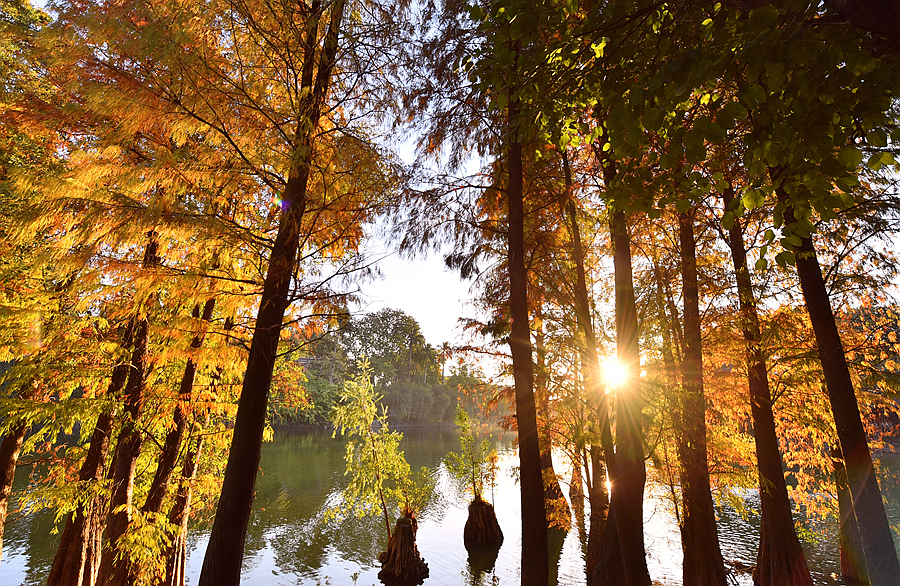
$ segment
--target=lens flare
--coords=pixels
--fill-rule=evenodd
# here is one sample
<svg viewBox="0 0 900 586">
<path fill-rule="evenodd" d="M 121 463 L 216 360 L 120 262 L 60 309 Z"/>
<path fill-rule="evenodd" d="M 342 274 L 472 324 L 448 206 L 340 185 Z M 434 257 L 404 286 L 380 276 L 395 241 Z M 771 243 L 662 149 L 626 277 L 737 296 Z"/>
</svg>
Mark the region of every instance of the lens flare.
<svg viewBox="0 0 900 586">
<path fill-rule="evenodd" d="M 616 388 L 628 379 L 628 372 L 626 368 L 618 362 L 616 358 L 612 357 L 605 360 L 603 367 L 604 373 L 604 379 L 608 388 Z"/>
</svg>

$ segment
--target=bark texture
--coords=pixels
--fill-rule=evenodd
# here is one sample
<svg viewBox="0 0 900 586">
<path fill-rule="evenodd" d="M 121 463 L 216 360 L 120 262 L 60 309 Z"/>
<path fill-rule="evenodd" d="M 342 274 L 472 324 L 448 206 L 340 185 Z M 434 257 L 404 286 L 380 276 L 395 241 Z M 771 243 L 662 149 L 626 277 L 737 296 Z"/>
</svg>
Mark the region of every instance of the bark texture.
<svg viewBox="0 0 900 586">
<path fill-rule="evenodd" d="M 813 582 L 794 526 L 777 437 L 766 363 L 761 344 L 762 338 L 754 293 L 745 249 L 740 221 L 736 219 L 729 232 L 729 241 L 735 273 L 739 300 L 742 330 L 745 342 L 748 368 L 748 382 L 760 481 L 761 517 L 760 540 L 754 582 L 759 586 L 812 586 Z M 729 189 L 725 195 L 725 207 L 729 210 L 734 193 Z"/>
<path fill-rule="evenodd" d="M 466 548 L 489 545 L 498 547 L 503 541 L 503 534 L 497 519 L 493 506 L 478 496 L 470 503 L 468 508 L 469 514 L 464 529 L 464 541 Z"/>
<path fill-rule="evenodd" d="M 0 554 L 2 554 L 3 528 L 7 516 L 9 501 L 12 491 L 16 468 L 28 427 L 25 422 L 19 422 L 13 426 L 3 439 L 0 449 Z"/>
<path fill-rule="evenodd" d="M 388 586 L 399 585 L 414 585 L 421 584 L 429 575 L 428 566 L 421 557 L 415 543 L 416 524 L 414 519 L 402 517 L 397 520 L 386 551 L 379 556 L 382 568 L 378 575 L 379 579 Z"/>
<path fill-rule="evenodd" d="M 289 304 L 288 294 L 300 240 L 301 224 L 306 208 L 307 189 L 316 132 L 337 54 L 339 32 L 344 15 L 346 0 L 337 0 L 332 4 L 328 28 L 316 71 L 316 42 L 318 38 L 318 23 L 322 10 L 320 2 L 314 1 L 311 10 L 316 20 L 307 27 L 307 41 L 304 52 L 300 87 L 306 90 L 294 142 L 294 155 L 285 189 L 282 195 L 283 205 L 276 237 L 269 259 L 241 392 L 230 451 L 214 522 L 199 581 L 200 586 L 235 586 L 239 585 L 244 545 L 251 512 L 266 414 L 268 396 L 284 314 Z"/>
<path fill-rule="evenodd" d="M 544 509 L 544 493 L 534 391 L 534 376 L 530 335 L 524 236 L 524 206 L 522 148 L 517 135 L 517 110 L 512 103 L 509 107 L 508 166 L 509 177 L 508 192 L 508 211 L 509 217 L 508 240 L 509 301 L 511 328 L 510 340 L 516 401 L 516 415 L 519 443 L 522 531 L 522 553 L 521 586 L 547 586 L 549 577 L 547 525 Z"/>
<path fill-rule="evenodd" d="M 695 239 L 693 229 L 693 214 L 679 214 L 679 235 L 682 263 L 684 310 L 684 341 L 682 371 L 682 441 L 678 444 L 682 469 L 683 520 L 682 535 L 684 551 L 683 580 L 685 586 L 726 586 L 725 568 L 719 545 L 708 468 L 706 425 L 705 419 L 706 405 L 703 385 L 700 311 Z"/>
</svg>

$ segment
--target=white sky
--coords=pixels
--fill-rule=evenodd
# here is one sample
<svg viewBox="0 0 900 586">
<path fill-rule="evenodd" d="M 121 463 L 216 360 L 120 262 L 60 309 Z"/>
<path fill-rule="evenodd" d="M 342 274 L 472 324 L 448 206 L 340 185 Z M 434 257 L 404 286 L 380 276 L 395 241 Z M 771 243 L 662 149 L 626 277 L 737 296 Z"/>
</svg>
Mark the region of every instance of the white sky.
<svg viewBox="0 0 900 586">
<path fill-rule="evenodd" d="M 469 295 L 469 284 L 460 280 L 458 274 L 445 269 L 442 257 L 436 254 L 423 259 L 409 260 L 402 259 L 395 253 L 376 263 L 384 274 L 384 279 L 359 284 L 362 296 L 368 301 L 360 307 L 359 311 L 369 313 L 385 308 L 399 309 L 416 319 L 427 342 L 438 348 L 445 341 L 455 345 L 460 344 L 463 339 L 456 320 L 465 315 L 472 315 L 474 310 L 466 305 Z"/>
</svg>

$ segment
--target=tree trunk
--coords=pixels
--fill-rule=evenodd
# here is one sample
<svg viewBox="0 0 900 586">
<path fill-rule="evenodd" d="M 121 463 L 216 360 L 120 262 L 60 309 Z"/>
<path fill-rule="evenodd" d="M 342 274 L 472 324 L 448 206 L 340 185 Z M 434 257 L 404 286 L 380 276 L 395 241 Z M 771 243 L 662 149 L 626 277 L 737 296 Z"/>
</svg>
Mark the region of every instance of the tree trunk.
<svg viewBox="0 0 900 586">
<path fill-rule="evenodd" d="M 566 529 L 571 525 L 571 513 L 560 486 L 559 480 L 555 472 L 552 457 L 551 419 L 547 370 L 545 360 L 545 355 L 542 311 L 539 304 L 534 308 L 535 320 L 535 354 L 536 358 L 535 387 L 536 407 L 539 426 L 539 440 L 541 452 L 541 465 L 544 488 L 545 511 L 547 518 L 548 526 Z"/>
<path fill-rule="evenodd" d="M 414 519 L 407 517 L 401 517 L 397 521 L 386 551 L 379 556 L 382 568 L 378 575 L 379 579 L 387 585 L 404 585 L 421 584 L 429 575 L 428 566 L 421 557 L 415 543 L 416 528 Z"/>
<path fill-rule="evenodd" d="M 590 509 L 588 528 L 587 549 L 585 555 L 585 565 L 588 585 L 594 583 L 595 570 L 601 561 L 601 550 L 603 539 L 609 519 L 609 494 L 606 487 L 607 473 L 599 446 L 591 445 L 590 450 L 590 460 L 593 482 L 589 489 L 588 498 Z M 602 576 L 598 583 L 604 583 Z M 623 579 L 622 575 L 617 576 Z"/>
<path fill-rule="evenodd" d="M 641 410 L 643 401 L 640 377 L 639 333 L 633 283 L 630 242 L 625 215 L 623 211 L 611 211 L 610 226 L 614 258 L 617 361 L 628 374 L 616 390 L 616 406 L 617 422 L 615 462 L 617 470 L 611 489 L 611 511 L 615 511 L 616 525 L 625 575 L 625 583 L 629 586 L 649 586 L 650 582 L 643 541 L 643 497 L 646 474 L 642 436 Z"/>
<path fill-rule="evenodd" d="M 141 512 L 160 512 L 177 459 L 187 425 L 187 406 L 191 401 L 191 396 L 197 368 L 192 354 L 188 359 L 179 388 L 179 397 L 173 417 L 173 427 L 166 436 L 160 455 L 156 472 Z M 193 317 L 207 323 L 211 320 L 216 300 L 210 299 L 204 305 L 202 317 L 198 306 L 194 308 Z M 205 332 L 201 330 L 193 338 L 190 347 L 192 353 L 197 351 L 201 347 Z M 205 324 L 200 326 L 205 329 Z"/>
<path fill-rule="evenodd" d="M 584 482 L 582 472 L 582 465 L 578 462 L 573 462 L 569 485 L 569 498 L 572 506 L 572 510 L 580 533 L 584 539 L 584 527 L 585 523 L 584 512 L 585 495 L 584 492 Z"/>
<path fill-rule="evenodd" d="M 470 504 L 468 508 L 469 514 L 464 529 L 464 542 L 467 549 L 482 546 L 494 546 L 499 547 L 503 541 L 503 534 L 496 517 L 493 506 L 485 501 L 478 495 Z"/>
<path fill-rule="evenodd" d="M 512 100 L 509 107 L 508 134 L 508 170 L 509 174 L 508 197 L 508 265 L 510 294 L 509 299 L 511 330 L 509 341 L 512 356 L 516 403 L 516 415 L 519 443 L 522 532 L 522 553 L 521 586 L 547 586 L 549 577 L 549 569 L 546 518 L 544 512 L 543 484 L 534 392 L 534 378 L 528 309 L 524 237 L 524 194 L 521 144 L 518 136 L 517 107 Z"/>
<path fill-rule="evenodd" d="M 740 221 L 736 219 L 729 231 L 729 245 L 731 250 L 739 299 L 742 330 L 745 341 L 748 367 L 748 382 L 760 481 L 761 517 L 760 540 L 754 582 L 759 586 L 812 586 L 812 579 L 794 526 L 777 437 L 765 358 L 761 345 L 762 338 Z M 731 208 L 734 193 L 729 188 L 724 196 L 725 210 Z"/>
<path fill-rule="evenodd" d="M 839 511 L 839 545 L 841 578 L 851 584 L 868 584 L 865 563 L 860 535 L 853 513 L 853 506 L 843 460 L 839 449 L 832 447 L 832 459 Z"/>
<path fill-rule="evenodd" d="M 145 365 L 148 347 L 149 325 L 146 316 L 142 314 L 145 308 L 138 308 L 133 323 L 133 336 L 134 344 L 128 369 L 128 376 L 124 391 L 124 420 L 117 440 L 109 505 L 104 536 L 105 544 L 101 558 L 97 582 L 102 586 L 121 586 L 126 582 L 128 562 L 118 553 L 118 541 L 125 533 L 130 523 L 136 465 L 143 442 L 143 435 L 138 425 L 144 406 Z M 152 230 L 148 232 L 141 268 L 146 271 L 158 263 L 158 241 L 156 233 Z"/>
<path fill-rule="evenodd" d="M 585 383 L 588 407 L 597 414 L 596 431 L 612 472 L 614 453 L 609 418 L 609 408 L 605 392 L 601 383 L 600 366 L 596 336 L 593 326 L 587 289 L 584 255 L 577 215 L 577 210 L 572 191 L 572 179 L 567 153 L 562 151 L 566 190 L 565 207 L 572 243 L 572 258 L 576 271 L 576 280 L 574 294 L 576 321 L 584 339 L 583 358 Z M 624 583 L 624 576 L 620 573 L 611 573 L 622 569 L 620 564 L 608 564 L 603 561 L 603 542 L 608 529 L 609 495 L 606 489 L 606 473 L 600 452 L 600 446 L 592 445 L 590 451 L 593 482 L 588 496 L 591 508 L 588 532 L 588 546 L 586 554 L 586 570 L 588 583 L 593 583 L 596 574 L 600 583 Z M 617 534 L 613 531 L 610 538 L 618 540 Z M 597 567 L 608 569 L 598 572 Z"/>
<path fill-rule="evenodd" d="M 17 464 L 28 426 L 24 421 L 15 424 L 0 444 L 0 554 L 2 554 L 2 548 L 3 530 L 6 518 Z"/>
<path fill-rule="evenodd" d="M 855 504 L 852 513 L 859 530 L 867 572 L 873 586 L 897 586 L 900 582 L 900 567 L 872 462 L 849 370 L 821 270 L 811 239 L 801 237 L 801 245 L 796 256 L 796 264 L 802 290 L 814 332 L 848 479 L 850 493 Z M 792 209 L 788 208 L 784 219 L 789 223 L 796 223 Z"/>
<path fill-rule="evenodd" d="M 101 504 L 101 497 L 94 495 L 86 507 L 80 507 L 67 517 L 61 540 L 48 577 L 47 586 L 67 586 L 93 583 L 96 564 L 91 555 L 99 555 L 99 549 L 90 545 L 97 540 L 91 538 L 94 533 L 102 534 L 102 521 L 96 520 Z M 89 446 L 88 453 L 79 472 L 79 483 L 99 483 L 104 475 L 110 437 L 113 426 L 115 413 L 107 414 L 103 413 L 98 416 Z M 130 366 L 127 362 L 115 366 L 107 393 L 107 397 L 116 397 L 124 386 Z M 129 325 L 125 347 L 131 346 L 131 325 Z M 85 581 L 87 568 L 90 581 Z"/>
<path fill-rule="evenodd" d="M 288 293 L 300 240 L 301 223 L 306 207 L 307 187 L 310 174 L 315 135 L 337 53 L 339 32 L 344 12 L 345 0 L 336 0 L 333 5 L 314 87 L 312 83 L 321 8 L 318 2 L 313 2 L 314 22 L 307 29 L 301 85 L 307 92 L 300 110 L 303 115 L 295 134 L 294 155 L 286 187 L 282 195 L 283 204 L 278 231 L 269 260 L 236 417 L 232 442 L 214 522 L 199 581 L 200 586 L 235 586 L 239 585 L 245 538 L 251 512 L 265 420 L 268 396 L 284 314 L 289 304 Z"/>
<path fill-rule="evenodd" d="M 614 484 L 610 493 L 610 503 L 602 533 L 599 539 L 592 543 L 589 536 L 589 547 L 597 551 L 592 556 L 595 560 L 592 566 L 588 567 L 587 585 L 596 586 L 616 586 L 625 584 L 625 575 L 626 570 L 623 564 L 622 552 L 618 529 L 615 496 L 616 488 Z M 611 480 L 614 475 L 610 475 Z"/>
<path fill-rule="evenodd" d="M 101 559 L 98 580 L 101 586 L 123 585 L 127 577 L 127 559 L 123 558 L 118 550 L 118 541 L 126 532 L 131 519 L 131 511 L 136 467 L 143 441 L 142 432 L 137 425 L 143 411 L 144 401 L 144 376 L 148 339 L 148 320 L 141 318 L 135 327 L 135 346 L 132 355 L 128 378 L 125 388 L 124 420 L 117 441 L 112 487 L 104 537 L 105 545 Z"/>
<path fill-rule="evenodd" d="M 683 581 L 685 586 L 726 586 L 725 570 L 717 536 L 714 507 L 710 489 L 705 416 L 706 405 L 703 386 L 701 332 L 699 304 L 699 291 L 693 223 L 693 214 L 678 214 L 682 267 L 684 306 L 684 341 L 682 371 L 683 405 L 683 441 L 678 445 L 682 464 L 683 524 L 682 534 L 684 551 Z"/>
<path fill-rule="evenodd" d="M 185 578 L 186 546 L 187 531 L 192 495 L 192 482 L 196 474 L 203 443 L 203 434 L 197 436 L 193 447 L 185 456 L 181 480 L 169 518 L 169 523 L 178 528 L 177 532 L 166 553 L 166 579 L 165 586 L 184 586 Z"/>
</svg>

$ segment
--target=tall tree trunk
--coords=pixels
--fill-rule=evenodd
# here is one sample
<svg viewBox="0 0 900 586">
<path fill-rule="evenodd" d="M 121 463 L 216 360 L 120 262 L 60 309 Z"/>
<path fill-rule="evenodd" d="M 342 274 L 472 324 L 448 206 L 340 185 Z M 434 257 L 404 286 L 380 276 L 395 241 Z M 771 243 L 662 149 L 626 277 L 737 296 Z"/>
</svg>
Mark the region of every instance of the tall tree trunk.
<svg viewBox="0 0 900 586">
<path fill-rule="evenodd" d="M 28 427 L 24 421 L 13 425 L 9 432 L 4 436 L 0 449 L 0 557 L 2 557 L 2 548 L 3 530 L 7 514 L 16 468 L 21 450 Z"/>
<path fill-rule="evenodd" d="M 97 541 L 93 534 L 102 534 L 103 528 L 100 512 L 104 500 L 95 494 L 86 506 L 79 507 L 67 517 L 59 546 L 54 558 L 48 578 L 47 586 L 68 586 L 85 584 L 92 585 L 94 581 L 94 575 L 98 568 L 94 556 L 99 555 L 99 550 L 91 545 Z M 92 435 L 87 454 L 79 473 L 79 482 L 97 484 L 103 479 L 110 439 L 115 417 L 114 412 L 99 415 Z M 106 396 L 112 398 L 117 398 L 126 382 L 130 368 L 130 362 L 123 362 L 114 367 Z M 133 319 L 126 329 L 123 347 L 128 348 L 132 345 Z"/>
<path fill-rule="evenodd" d="M 596 336 L 593 326 L 587 289 L 584 252 L 577 215 L 577 207 L 573 197 L 571 172 L 566 151 L 563 151 L 563 160 L 566 190 L 565 207 L 572 243 L 572 257 L 576 268 L 575 305 L 576 320 L 585 342 L 584 354 L 585 378 L 589 407 L 597 414 L 596 428 L 607 464 L 604 469 L 598 446 L 591 446 L 591 460 L 593 476 L 592 490 L 589 494 L 591 508 L 586 559 L 587 580 L 589 584 L 622 584 L 625 579 L 615 518 L 611 513 L 610 496 L 606 489 L 606 475 L 612 480 L 617 477 L 617 469 L 609 418 L 609 406 L 602 382 Z M 610 179 L 615 173 L 611 171 L 607 174 Z"/>
<path fill-rule="evenodd" d="M 148 347 L 149 325 L 145 314 L 135 318 L 134 333 L 134 344 L 127 379 L 124 390 L 124 420 L 117 440 L 113 480 L 104 536 L 105 545 L 101 558 L 97 581 L 101 586 L 124 585 L 127 575 L 127 560 L 118 553 L 118 541 L 125 533 L 130 523 L 136 465 L 143 442 L 143 435 L 138 425 L 144 406 L 145 365 Z M 155 231 L 148 232 L 148 239 L 142 262 L 142 269 L 149 269 L 158 263 L 158 241 Z M 143 314 L 144 308 L 138 308 L 138 313 Z"/>
<path fill-rule="evenodd" d="M 190 402 L 197 368 L 193 354 L 188 359 L 179 388 L 179 398 L 173 416 L 173 427 L 166 436 L 161 452 L 157 468 L 141 512 L 160 512 L 172 474 L 175 468 L 182 441 L 187 425 L 187 407 Z M 210 299 L 205 303 L 201 317 L 199 306 L 194 307 L 193 314 L 194 319 L 202 319 L 204 323 L 200 326 L 201 330 L 194 337 L 190 345 L 190 351 L 195 352 L 202 346 L 205 330 L 205 326 L 211 319 L 215 304 L 215 299 Z"/>
<path fill-rule="evenodd" d="M 519 443 L 522 526 L 522 553 L 521 586 L 547 586 L 549 578 L 547 524 L 544 509 L 543 483 L 534 391 L 534 378 L 528 309 L 524 235 L 524 192 L 521 144 L 518 135 L 517 105 L 512 100 L 509 109 L 508 132 L 508 214 L 509 218 L 508 239 L 509 302 L 511 327 L 510 348 L 512 355 L 516 402 L 516 415 Z"/>
<path fill-rule="evenodd" d="M 589 451 L 592 483 L 589 487 L 588 498 L 590 509 L 588 524 L 587 549 L 585 555 L 585 563 L 587 580 L 587 584 L 593 584 L 596 573 L 595 570 L 601 561 L 603 537 L 606 531 L 606 527 L 609 522 L 609 494 L 606 487 L 607 473 L 600 446 L 592 445 Z M 619 578 L 625 579 L 619 573 Z M 599 583 L 604 583 L 602 577 Z"/>
<path fill-rule="evenodd" d="M 144 402 L 144 371 L 147 345 L 148 327 L 146 320 L 142 319 L 137 324 L 130 372 L 125 389 L 124 420 L 117 441 L 111 494 L 104 536 L 105 546 L 102 555 L 98 579 L 98 583 L 103 586 L 124 584 L 127 563 L 118 550 L 118 541 L 126 532 L 131 519 L 131 512 L 136 466 L 143 441 L 143 435 L 137 424 L 143 410 Z"/>
<path fill-rule="evenodd" d="M 900 566 L 874 470 L 861 417 L 844 351 L 821 270 L 811 239 L 801 236 L 801 244 L 796 254 L 796 265 L 801 287 L 815 335 L 819 356 L 832 409 L 853 503 L 852 518 L 855 518 L 862 544 L 866 568 L 872 586 L 900 586 Z M 793 207 L 788 207 L 785 213 L 785 222 L 790 225 L 796 223 Z M 778 187 L 777 192 L 782 201 L 790 201 L 783 187 Z"/>
<path fill-rule="evenodd" d="M 869 584 L 866 573 L 865 560 L 859 531 L 853 513 L 853 505 L 846 473 L 842 456 L 838 448 L 832 447 L 832 459 L 839 511 L 839 548 L 841 577 L 850 584 Z"/>
<path fill-rule="evenodd" d="M 628 374 L 616 389 L 616 406 L 617 424 L 615 461 L 617 470 L 611 489 L 611 510 L 615 512 L 616 524 L 625 575 L 625 583 L 629 586 L 650 586 L 643 539 L 643 498 L 646 475 L 643 446 L 641 413 L 643 400 L 640 375 L 639 333 L 633 283 L 630 242 L 625 214 L 621 211 L 611 211 L 610 226 L 614 260 L 617 357 L 618 363 Z"/>
<path fill-rule="evenodd" d="M 539 440 L 541 452 L 541 465 L 544 488 L 545 509 L 549 526 L 568 529 L 571 522 L 571 513 L 560 486 L 559 480 L 555 472 L 552 456 L 551 420 L 547 370 L 545 359 L 546 350 L 544 346 L 543 316 L 539 303 L 534 310 L 535 320 L 535 353 L 536 359 L 535 384 L 536 408 L 539 425 Z"/>
<path fill-rule="evenodd" d="M 708 464 L 705 413 L 706 407 L 702 374 L 702 354 L 699 292 L 693 224 L 694 214 L 678 214 L 683 280 L 684 314 L 684 356 L 682 365 L 683 409 L 682 413 L 684 441 L 678 446 L 682 463 L 683 525 L 682 533 L 684 552 L 684 586 L 726 586 L 726 577 L 716 529 L 715 513 L 711 492 Z"/>
<path fill-rule="evenodd" d="M 180 483 L 175 497 L 175 501 L 169 516 L 169 523 L 178 528 L 173 540 L 166 553 L 166 579 L 165 586 L 184 586 L 185 578 L 186 547 L 187 529 L 192 497 L 192 484 L 198 465 L 203 443 L 203 434 L 198 434 L 193 446 L 185 456 Z"/>
<path fill-rule="evenodd" d="M 572 505 L 572 509 L 578 528 L 580 536 L 584 539 L 586 536 L 585 528 L 584 509 L 585 496 L 584 489 L 584 479 L 582 471 L 582 466 L 580 462 L 574 461 L 572 464 L 572 469 L 569 484 L 569 498 Z"/>
<path fill-rule="evenodd" d="M 664 366 L 664 381 L 669 390 L 666 396 L 666 400 L 675 432 L 677 449 L 683 449 L 683 420 L 677 364 L 682 360 L 682 348 L 683 336 L 680 325 L 677 310 L 659 265 L 659 259 L 654 248 L 654 256 L 652 260 L 654 277 L 656 284 L 657 308 L 662 340 L 661 352 Z M 677 482 L 671 468 L 668 450 L 663 447 L 663 454 L 667 476 L 667 484 L 671 494 L 675 518 L 679 528 L 683 529 L 681 506 L 676 490 Z"/>
<path fill-rule="evenodd" d="M 765 358 L 761 344 L 762 338 L 740 221 L 736 219 L 729 230 L 729 244 L 732 256 L 739 299 L 742 331 L 745 340 L 748 369 L 748 382 L 760 481 L 761 517 L 760 540 L 754 581 L 759 586 L 812 586 L 812 580 L 805 557 L 794 527 L 776 430 Z M 733 191 L 729 188 L 724 195 L 725 210 L 732 209 Z"/>
<path fill-rule="evenodd" d="M 269 260 L 240 397 L 231 446 L 216 514 L 199 581 L 200 586 L 235 586 L 239 585 L 245 538 L 251 512 L 265 420 L 268 396 L 284 314 L 289 304 L 288 293 L 300 240 L 301 224 L 306 207 L 307 187 L 310 174 L 314 140 L 337 52 L 339 31 L 344 14 L 345 0 L 336 0 L 331 6 L 330 21 L 313 87 L 318 24 L 322 9 L 318 0 L 310 8 L 316 20 L 308 28 L 300 86 L 307 91 L 295 137 L 294 154 L 286 187 L 282 195 L 284 201 L 277 234 Z"/>
</svg>

